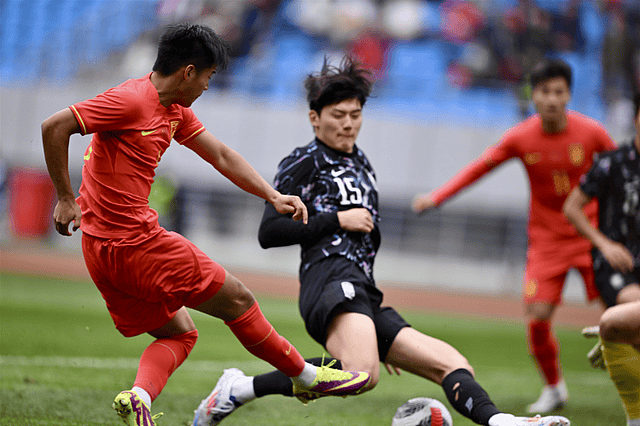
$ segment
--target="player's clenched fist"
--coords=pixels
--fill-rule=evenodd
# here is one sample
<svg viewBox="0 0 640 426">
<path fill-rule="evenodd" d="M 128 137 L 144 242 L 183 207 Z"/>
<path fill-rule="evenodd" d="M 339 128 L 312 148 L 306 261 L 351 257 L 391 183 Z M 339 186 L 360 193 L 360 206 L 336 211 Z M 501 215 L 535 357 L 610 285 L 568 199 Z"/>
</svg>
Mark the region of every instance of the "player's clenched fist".
<svg viewBox="0 0 640 426">
<path fill-rule="evenodd" d="M 426 212 L 437 207 L 436 203 L 432 199 L 430 194 L 422 194 L 424 195 L 419 195 L 415 197 L 412 203 L 412 208 L 415 213 L 421 213 Z"/>
<path fill-rule="evenodd" d="M 633 271 L 634 267 L 634 261 L 633 256 L 627 247 L 619 242 L 608 239 L 598 247 L 601 251 L 603 255 L 612 267 L 616 270 L 626 273 Z"/>
<path fill-rule="evenodd" d="M 308 213 L 307 209 L 305 205 L 298 196 L 278 194 L 276 198 L 272 203 L 275 208 L 279 213 L 284 214 L 292 214 L 293 220 L 302 220 L 305 225 L 308 221 Z"/>
<path fill-rule="evenodd" d="M 374 227 L 373 219 L 370 212 L 365 208 L 355 208 L 338 212 L 338 219 L 341 228 L 352 232 L 361 232 L 368 233 L 372 231 Z"/>
<path fill-rule="evenodd" d="M 74 223 L 73 227 L 73 231 L 77 231 L 79 228 L 82 214 L 79 205 L 73 200 L 60 199 L 55 207 L 53 217 L 56 230 L 58 233 L 64 236 L 70 236 L 69 225 L 72 221 Z"/>
</svg>

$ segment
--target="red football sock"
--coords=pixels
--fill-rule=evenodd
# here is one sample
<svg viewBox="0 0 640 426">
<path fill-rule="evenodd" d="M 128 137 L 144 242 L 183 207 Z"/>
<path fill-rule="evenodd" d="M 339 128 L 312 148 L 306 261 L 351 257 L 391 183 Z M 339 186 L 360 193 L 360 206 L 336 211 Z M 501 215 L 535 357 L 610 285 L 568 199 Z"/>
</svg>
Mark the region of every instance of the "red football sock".
<svg viewBox="0 0 640 426">
<path fill-rule="evenodd" d="M 197 330 L 195 330 L 168 338 L 158 339 L 146 348 L 141 357 L 134 385 L 142 388 L 148 392 L 152 401 L 158 396 L 166 384 L 170 376 L 182 363 L 188 356 L 196 342 L 198 335 Z"/>
<path fill-rule="evenodd" d="M 264 316 L 260 310 L 258 302 L 255 302 L 253 306 L 242 315 L 236 319 L 225 323 L 248 351 L 262 360 L 266 361 L 289 377 L 293 377 L 299 375 L 304 368 L 305 362 L 299 353 L 284 337 L 280 336 Z"/>
<path fill-rule="evenodd" d="M 533 319 L 529 322 L 528 329 L 528 340 L 530 353 L 536 361 L 548 385 L 557 385 L 560 379 L 559 345 L 551 330 L 551 326 L 549 321 L 542 321 Z"/>
</svg>

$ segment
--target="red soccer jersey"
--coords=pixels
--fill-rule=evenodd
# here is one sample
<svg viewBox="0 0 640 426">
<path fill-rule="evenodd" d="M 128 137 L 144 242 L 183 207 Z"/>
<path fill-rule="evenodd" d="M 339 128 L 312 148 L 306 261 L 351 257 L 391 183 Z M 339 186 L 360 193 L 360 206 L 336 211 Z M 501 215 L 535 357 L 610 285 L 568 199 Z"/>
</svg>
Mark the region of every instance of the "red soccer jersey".
<svg viewBox="0 0 640 426">
<path fill-rule="evenodd" d="M 80 126 L 82 135 L 93 133 L 92 140 L 85 153 L 80 194 L 77 200 L 82 210 L 81 230 L 90 235 L 103 238 L 128 238 L 158 227 L 158 214 L 148 206 L 148 198 L 158 162 L 173 138 L 182 145 L 206 130 L 191 109 L 174 104 L 166 108 L 159 102 L 158 92 L 150 80 L 151 73 L 142 78 L 129 80 L 93 98 L 76 104 L 70 107 Z"/>
<path fill-rule="evenodd" d="M 525 166 L 529 179 L 531 191 L 528 228 L 529 244 L 540 251 L 568 250 L 573 253 L 589 250 L 591 246 L 589 242 L 578 234 L 576 230 L 563 215 L 562 206 L 569 193 L 578 183 L 581 176 L 589 170 L 594 154 L 602 151 L 614 149 L 616 146 L 602 126 L 594 120 L 575 112 L 567 112 L 568 123 L 566 129 L 559 133 L 547 133 L 543 130 L 540 117 L 536 115 L 507 131 L 498 143 L 490 147 L 475 161 L 463 169 L 446 184 L 431 194 L 437 205 L 478 179 L 498 165 L 514 157 L 519 158 Z M 585 212 L 595 225 L 597 219 L 597 205 L 593 202 L 585 208 Z"/>
</svg>

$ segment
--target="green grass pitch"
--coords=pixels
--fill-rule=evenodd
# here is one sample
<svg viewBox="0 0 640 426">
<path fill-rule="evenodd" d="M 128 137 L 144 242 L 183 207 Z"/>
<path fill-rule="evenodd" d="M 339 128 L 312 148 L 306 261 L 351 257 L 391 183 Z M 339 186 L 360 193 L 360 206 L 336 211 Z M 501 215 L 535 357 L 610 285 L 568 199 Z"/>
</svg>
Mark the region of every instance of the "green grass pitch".
<svg viewBox="0 0 640 426">
<path fill-rule="evenodd" d="M 113 397 L 120 391 L 131 387 L 140 353 L 153 338 L 143 335 L 128 340 L 117 333 L 98 292 L 91 282 L 0 274 L 0 426 L 33 425 L 117 425 L 121 423 L 110 407 Z M 427 312 L 400 310 L 415 328 L 452 344 L 466 356 L 475 369 L 477 378 L 501 410 L 522 415 L 526 406 L 538 397 L 542 385 L 527 353 L 522 322 L 450 316 L 432 316 Z M 254 401 L 239 409 L 221 424 L 231 426 L 312 426 L 325 425 L 348 426 L 388 426 L 397 407 L 410 398 L 421 396 L 433 397 L 448 404 L 440 386 L 408 374 L 389 377 L 383 367 L 379 385 L 371 392 L 357 397 L 341 398 L 325 398 L 304 406 L 295 399 L 273 396 Z M 190 357 L 174 374 L 153 406 L 153 412 L 165 412 L 158 426 L 190 425 L 194 408 L 211 390 L 224 368 L 236 366 L 251 375 L 271 370 L 267 364 L 253 357 L 238 343 L 223 322 L 194 312 L 193 316 L 200 333 L 200 338 Z M 578 329 L 557 328 L 562 348 L 562 361 L 571 397 L 570 404 L 562 413 L 576 426 L 625 425 L 625 419 L 616 391 L 606 372 L 593 370 L 584 356 L 594 343 L 581 337 Z M 324 350 L 307 336 L 293 301 L 257 295 L 264 313 L 280 333 L 289 339 L 305 357 L 321 356 Z M 451 409 L 455 426 L 473 425 L 470 421 Z"/>
</svg>

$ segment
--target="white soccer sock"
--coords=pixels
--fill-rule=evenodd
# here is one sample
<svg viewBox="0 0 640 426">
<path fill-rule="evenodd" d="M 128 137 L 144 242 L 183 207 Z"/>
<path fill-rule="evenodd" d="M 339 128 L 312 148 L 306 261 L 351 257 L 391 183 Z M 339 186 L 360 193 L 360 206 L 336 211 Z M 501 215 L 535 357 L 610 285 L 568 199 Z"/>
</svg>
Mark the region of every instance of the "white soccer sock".
<svg viewBox="0 0 640 426">
<path fill-rule="evenodd" d="M 235 399 L 238 403 L 243 404 L 256 398 L 256 396 L 253 384 L 253 379 L 252 375 L 247 377 L 240 377 L 235 380 L 232 385 L 231 394 Z"/>
<path fill-rule="evenodd" d="M 294 382 L 300 386 L 307 387 L 307 388 L 311 386 L 316 378 L 317 374 L 317 367 L 305 361 L 305 366 L 302 372 L 297 376 L 291 378 Z"/>
<path fill-rule="evenodd" d="M 147 391 L 139 387 L 134 387 L 133 386 L 132 391 L 136 392 L 138 395 L 149 408 L 151 408 L 151 398 Z"/>
</svg>

